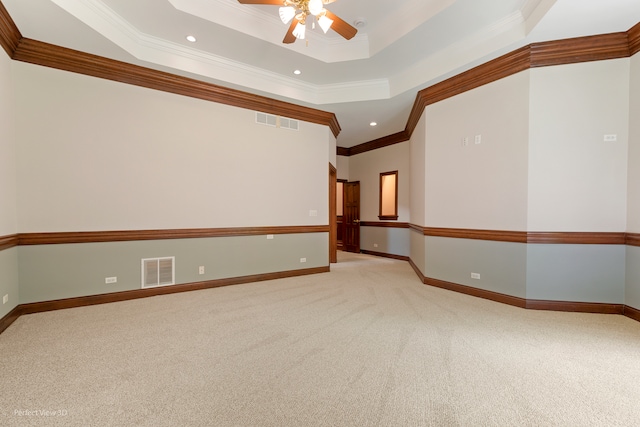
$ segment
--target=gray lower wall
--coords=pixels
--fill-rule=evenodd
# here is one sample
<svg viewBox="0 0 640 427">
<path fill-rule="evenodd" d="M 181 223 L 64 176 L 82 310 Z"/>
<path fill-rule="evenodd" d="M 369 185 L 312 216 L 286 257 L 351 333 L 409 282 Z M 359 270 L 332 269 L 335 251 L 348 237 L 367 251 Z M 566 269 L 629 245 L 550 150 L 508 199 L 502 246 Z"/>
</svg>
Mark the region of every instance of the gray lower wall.
<svg viewBox="0 0 640 427">
<path fill-rule="evenodd" d="M 410 230 L 406 228 L 377 227 L 365 226 L 360 227 L 360 243 L 361 249 L 371 251 L 402 256 L 410 256 Z"/>
<path fill-rule="evenodd" d="M 0 318 L 4 317 L 8 313 L 19 304 L 19 286 L 18 263 L 18 247 L 0 251 Z M 6 295 L 8 295 L 8 301 L 6 304 L 2 304 L 2 298 Z"/>
<path fill-rule="evenodd" d="M 411 258 L 425 277 L 436 279 L 531 300 L 536 300 L 624 304 L 640 309 L 640 248 L 618 245 L 529 244 L 424 236 L 417 232 L 411 232 Z M 480 280 L 471 278 L 471 273 L 480 273 Z"/>
<path fill-rule="evenodd" d="M 625 295 L 625 255 L 626 247 L 622 245 L 583 245 L 561 244 L 530 244 L 527 251 L 527 299 L 581 302 L 593 302 L 623 304 Z"/>
<path fill-rule="evenodd" d="M 425 259 L 426 241 L 424 234 L 415 230 L 410 229 L 410 259 L 420 272 L 424 275 L 425 269 Z"/>
<path fill-rule="evenodd" d="M 249 236 L 122 242 L 28 246 L 19 246 L 20 303 L 28 303 L 130 290 L 141 289 L 141 259 L 158 257 L 175 256 L 175 271 L 177 284 L 328 266 L 328 233 L 276 234 L 271 241 L 265 236 Z M 117 283 L 105 285 L 105 277 L 117 277 Z M 205 275 L 198 275 L 198 266 L 205 266 Z M 300 263 L 300 258 L 307 258 L 305 263 Z"/>
<path fill-rule="evenodd" d="M 425 236 L 425 268 L 423 272 L 426 277 L 445 281 L 522 298 L 526 297 L 526 270 L 527 254 L 526 245 L 518 243 L 501 242 L 465 239 Z M 472 273 L 480 274 L 480 280 L 470 278 Z"/>
<path fill-rule="evenodd" d="M 640 247 L 628 246 L 626 249 L 626 264 L 625 287 L 625 303 L 626 305 L 640 310 Z"/>
</svg>

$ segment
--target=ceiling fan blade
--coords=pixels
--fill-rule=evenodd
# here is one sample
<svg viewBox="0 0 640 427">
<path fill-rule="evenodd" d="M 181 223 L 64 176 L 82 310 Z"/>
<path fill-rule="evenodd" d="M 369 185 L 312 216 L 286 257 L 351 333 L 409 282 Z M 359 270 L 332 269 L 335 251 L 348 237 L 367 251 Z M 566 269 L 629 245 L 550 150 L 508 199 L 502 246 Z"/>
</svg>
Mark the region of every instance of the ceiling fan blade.
<svg viewBox="0 0 640 427">
<path fill-rule="evenodd" d="M 299 21 L 295 19 L 293 19 L 291 24 L 283 40 L 283 43 L 288 44 L 294 43 L 296 41 L 296 37 L 292 34 L 295 28 Z"/>
<path fill-rule="evenodd" d="M 331 11 L 327 10 L 325 15 L 329 18 L 334 21 L 331 28 L 346 39 L 349 40 L 355 36 L 358 30 L 331 12 Z"/>
<path fill-rule="evenodd" d="M 283 0 L 237 0 L 242 4 L 252 4 L 273 5 L 278 5 L 283 6 L 284 3 Z"/>
</svg>

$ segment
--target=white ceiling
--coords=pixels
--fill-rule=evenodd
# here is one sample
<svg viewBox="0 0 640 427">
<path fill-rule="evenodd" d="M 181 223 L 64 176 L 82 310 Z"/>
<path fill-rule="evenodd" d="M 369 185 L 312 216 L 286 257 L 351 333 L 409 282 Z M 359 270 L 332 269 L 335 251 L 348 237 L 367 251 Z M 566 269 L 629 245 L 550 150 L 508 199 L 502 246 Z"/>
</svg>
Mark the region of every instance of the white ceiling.
<svg viewBox="0 0 640 427">
<path fill-rule="evenodd" d="M 364 22 L 355 38 L 347 41 L 331 30 L 325 36 L 320 29 L 308 30 L 307 40 L 287 45 L 281 43 L 288 27 L 280 22 L 277 6 L 243 5 L 234 0 L 1 0 L 25 37 L 194 78 L 335 113 L 342 128 L 337 145 L 349 147 L 404 130 L 416 94 L 419 90 L 495 57 L 533 42 L 625 31 L 640 21 L 640 0 L 338 0 L 325 7 L 352 25 L 358 20 Z M 185 40 L 189 33 L 197 38 L 196 44 Z M 376 121 L 379 126 L 369 127 L 370 121 Z M 297 76 L 292 73 L 297 68 L 303 72 Z"/>
</svg>

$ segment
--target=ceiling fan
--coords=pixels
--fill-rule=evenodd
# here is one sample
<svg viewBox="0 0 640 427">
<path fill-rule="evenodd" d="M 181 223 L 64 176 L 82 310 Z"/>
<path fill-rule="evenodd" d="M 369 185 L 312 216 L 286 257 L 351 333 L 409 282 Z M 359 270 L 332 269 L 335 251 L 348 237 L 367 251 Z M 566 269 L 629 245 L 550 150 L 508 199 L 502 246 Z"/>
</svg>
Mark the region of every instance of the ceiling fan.
<svg viewBox="0 0 640 427">
<path fill-rule="evenodd" d="M 343 37 L 348 40 L 354 37 L 358 30 L 328 10 L 323 6 L 336 0 L 237 0 L 242 4 L 280 5 L 279 14 L 281 19 L 284 24 L 292 22 L 282 42 L 287 44 L 295 42 L 298 39 L 304 39 L 306 31 L 306 23 L 308 19 L 313 19 L 312 25 L 318 24 L 325 33 L 331 28 Z"/>
</svg>

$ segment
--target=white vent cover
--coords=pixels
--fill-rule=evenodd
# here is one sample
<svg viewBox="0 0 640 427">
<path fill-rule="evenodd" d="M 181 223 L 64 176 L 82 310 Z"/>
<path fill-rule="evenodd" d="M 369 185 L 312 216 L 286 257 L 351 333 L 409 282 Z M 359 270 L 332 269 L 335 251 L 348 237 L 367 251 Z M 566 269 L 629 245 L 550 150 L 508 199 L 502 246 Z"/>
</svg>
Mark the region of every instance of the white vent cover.
<svg viewBox="0 0 640 427">
<path fill-rule="evenodd" d="M 256 123 L 265 125 L 275 127 L 293 130 L 299 130 L 299 121 L 294 119 L 287 118 L 281 117 L 266 113 L 256 112 Z"/>
<path fill-rule="evenodd" d="M 256 123 L 262 124 L 275 127 L 277 126 L 277 117 L 274 115 L 258 112 L 256 112 Z"/>
<path fill-rule="evenodd" d="M 175 282 L 175 257 L 164 257 L 162 258 L 158 258 L 142 259 L 142 288 L 150 288 L 162 286 L 173 285 Z"/>
<path fill-rule="evenodd" d="M 298 130 L 298 124 L 299 124 L 298 120 L 280 117 L 280 127 L 283 128 L 293 130 Z"/>
</svg>

